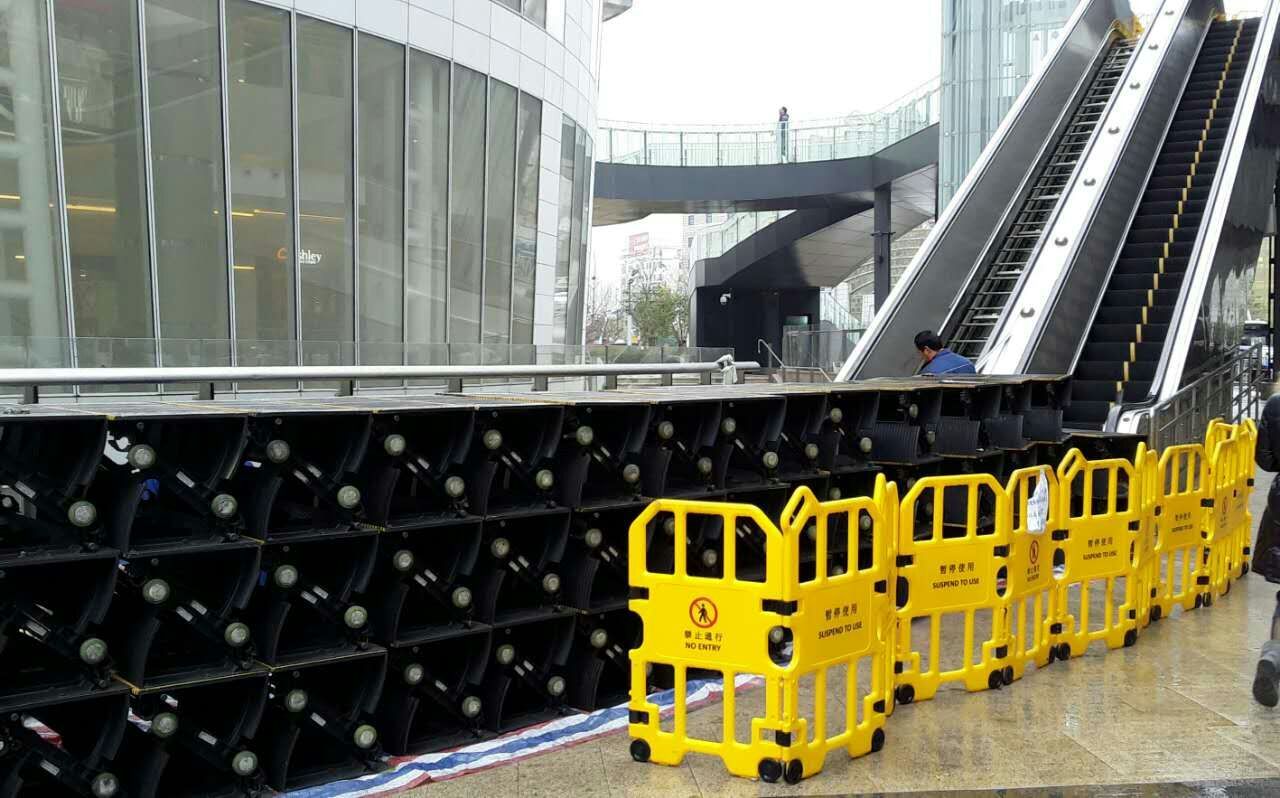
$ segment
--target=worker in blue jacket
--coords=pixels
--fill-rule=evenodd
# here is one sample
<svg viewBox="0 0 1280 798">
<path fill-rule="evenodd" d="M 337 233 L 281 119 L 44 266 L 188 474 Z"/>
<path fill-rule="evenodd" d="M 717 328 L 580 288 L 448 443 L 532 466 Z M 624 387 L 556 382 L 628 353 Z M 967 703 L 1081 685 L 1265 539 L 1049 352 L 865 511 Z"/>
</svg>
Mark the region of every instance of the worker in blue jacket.
<svg viewBox="0 0 1280 798">
<path fill-rule="evenodd" d="M 919 373 L 932 375 L 975 374 L 974 364 L 968 359 L 946 348 L 938 335 L 931 331 L 926 330 L 916 334 L 914 338 L 915 347 L 919 350 L 924 364 Z"/>
</svg>

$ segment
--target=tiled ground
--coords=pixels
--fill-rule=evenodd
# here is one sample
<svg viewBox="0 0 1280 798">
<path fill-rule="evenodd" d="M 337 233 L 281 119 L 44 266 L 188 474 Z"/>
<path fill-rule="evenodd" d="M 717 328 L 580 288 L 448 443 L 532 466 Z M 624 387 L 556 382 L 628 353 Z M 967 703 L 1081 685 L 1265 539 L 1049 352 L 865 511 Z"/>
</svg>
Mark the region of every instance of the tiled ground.
<svg viewBox="0 0 1280 798">
<path fill-rule="evenodd" d="M 538 798 L 545 796 L 654 796 L 720 798 L 740 796 L 1008 789 L 1108 785 L 1105 790 L 1028 790 L 1024 796 L 1280 795 L 1280 710 L 1270 712 L 1252 703 L 1250 688 L 1255 663 L 1275 602 L 1276 587 L 1250 574 L 1209 609 L 1167 619 L 1146 629 L 1134 648 L 1108 652 L 1096 646 L 1083 657 L 1028 676 L 1008 689 L 972 694 L 947 689 L 933 701 L 898 708 L 887 726 L 888 741 L 882 752 L 856 760 L 832 753 L 822 773 L 795 786 L 732 779 L 717 760 L 693 756 L 676 768 L 631 762 L 626 735 L 617 735 L 462 778 L 420 788 L 408 795 L 427 798 L 455 796 Z M 690 714 L 690 732 L 708 733 L 720 725 L 721 706 L 717 703 Z M 1253 497 L 1255 517 L 1260 516 L 1271 475 L 1261 474 Z M 744 716 L 760 706 L 759 690 L 738 699 Z"/>
</svg>

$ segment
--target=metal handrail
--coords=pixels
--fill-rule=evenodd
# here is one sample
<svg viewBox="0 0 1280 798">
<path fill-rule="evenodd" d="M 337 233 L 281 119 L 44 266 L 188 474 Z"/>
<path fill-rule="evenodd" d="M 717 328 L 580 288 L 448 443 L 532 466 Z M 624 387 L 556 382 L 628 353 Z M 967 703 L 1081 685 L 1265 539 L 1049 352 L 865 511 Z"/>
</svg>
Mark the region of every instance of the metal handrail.
<svg viewBox="0 0 1280 798">
<path fill-rule="evenodd" d="M 1199 440 L 1210 419 L 1217 418 L 1233 423 L 1247 417 L 1257 418 L 1261 406 L 1267 375 L 1264 365 L 1264 344 L 1256 343 L 1246 349 L 1227 356 L 1215 367 L 1211 367 L 1195 380 L 1179 389 L 1174 395 L 1159 403 L 1147 402 L 1115 406 L 1107 425 L 1109 429 L 1116 429 L 1122 416 L 1132 420 L 1132 429 L 1141 431 L 1143 423 L 1152 446 L 1159 448 Z"/>
<path fill-rule="evenodd" d="M 352 395 L 359 380 L 412 379 L 430 379 L 446 381 L 449 391 L 460 392 L 467 379 L 532 378 L 534 391 L 546 391 L 552 378 L 605 377 L 605 388 L 615 388 L 619 376 L 661 376 L 664 385 L 669 385 L 676 374 L 697 374 L 708 384 L 716 373 L 727 383 L 737 382 L 739 371 L 761 368 L 756 361 L 736 362 L 727 355 L 714 362 L 647 364 L 489 365 L 485 366 L 319 366 L 219 367 L 62 368 L 0 369 L 0 385 L 22 387 L 24 404 L 38 402 L 38 388 L 49 386 L 123 385 L 196 383 L 201 398 L 213 399 L 214 384 L 274 381 L 339 381 L 339 395 Z"/>
<path fill-rule="evenodd" d="M 785 371 L 787 365 L 780 356 L 778 356 L 769 343 L 764 338 L 759 338 L 757 342 L 757 355 L 761 354 L 761 346 L 766 350 L 770 358 L 768 362 L 767 368 L 772 368 L 775 360 L 778 364 L 779 368 Z"/>
</svg>

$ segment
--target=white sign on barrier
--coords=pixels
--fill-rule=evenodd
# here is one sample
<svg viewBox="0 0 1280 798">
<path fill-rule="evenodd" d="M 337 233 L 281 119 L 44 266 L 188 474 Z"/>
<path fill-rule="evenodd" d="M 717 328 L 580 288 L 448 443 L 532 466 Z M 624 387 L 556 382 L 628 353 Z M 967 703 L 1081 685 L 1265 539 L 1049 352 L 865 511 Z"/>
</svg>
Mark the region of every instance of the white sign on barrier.
<svg viewBox="0 0 1280 798">
<path fill-rule="evenodd" d="M 1032 534 L 1042 534 L 1046 528 L 1049 506 L 1048 481 L 1048 466 L 1042 467 L 1041 475 L 1037 477 L 1035 490 L 1027 503 L 1027 531 Z"/>
</svg>

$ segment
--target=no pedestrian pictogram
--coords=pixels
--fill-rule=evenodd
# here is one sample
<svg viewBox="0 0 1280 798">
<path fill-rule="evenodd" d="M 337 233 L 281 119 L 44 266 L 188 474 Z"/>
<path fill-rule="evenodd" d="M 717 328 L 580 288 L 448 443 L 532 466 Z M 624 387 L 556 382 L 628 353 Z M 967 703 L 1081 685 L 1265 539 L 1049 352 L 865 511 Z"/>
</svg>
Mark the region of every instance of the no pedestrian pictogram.
<svg viewBox="0 0 1280 798">
<path fill-rule="evenodd" d="M 700 597 L 693 600 L 689 609 L 689 616 L 692 622 L 697 626 L 704 629 L 714 626 L 718 619 L 718 610 L 713 601 L 705 597 Z"/>
<path fill-rule="evenodd" d="M 1038 564 L 1039 548 L 1039 542 L 1036 540 L 1032 540 L 1030 546 L 1030 564 L 1034 565 Z"/>
</svg>

